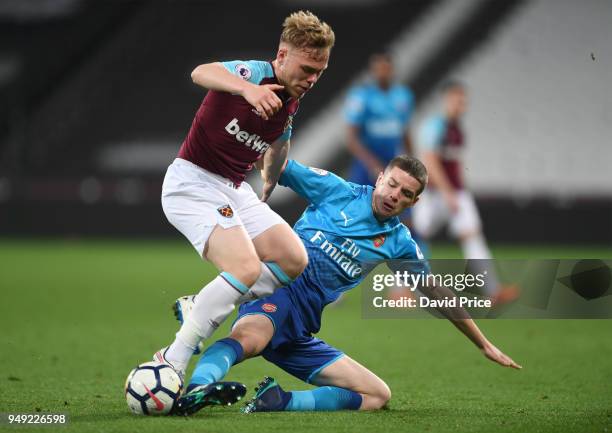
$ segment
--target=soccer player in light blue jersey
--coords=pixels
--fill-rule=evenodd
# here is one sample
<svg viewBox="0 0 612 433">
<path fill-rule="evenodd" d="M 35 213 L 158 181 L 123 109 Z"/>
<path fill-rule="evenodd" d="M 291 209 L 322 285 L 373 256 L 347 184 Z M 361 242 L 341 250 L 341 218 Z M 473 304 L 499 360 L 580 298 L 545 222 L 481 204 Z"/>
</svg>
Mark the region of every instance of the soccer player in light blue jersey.
<svg viewBox="0 0 612 433">
<path fill-rule="evenodd" d="M 259 355 L 301 380 L 319 386 L 313 390 L 286 392 L 272 378 L 266 378 L 260 385 L 255 397 L 247 406 L 247 411 L 299 411 L 357 409 L 369 410 L 382 408 L 392 396 L 388 386 L 372 372 L 342 352 L 314 336 L 320 329 L 322 310 L 342 293 L 357 286 L 378 263 L 393 259 L 404 259 L 414 273 L 429 272 L 429 267 L 407 229 L 397 217 L 402 211 L 416 203 L 427 182 L 426 168 L 416 158 L 400 156 L 393 159 L 377 180 L 375 187 L 350 183 L 327 171 L 306 167 L 294 161 L 286 164 L 279 183 L 292 189 L 308 201 L 309 205 L 294 227 L 307 251 L 310 262 L 300 277 L 290 284 L 263 298 L 245 303 L 241 306 L 230 336 L 216 342 L 208 348 L 196 367 L 185 395 L 178 402 L 178 413 L 187 415 L 215 402 L 216 391 L 222 387 L 219 383 L 234 364 Z M 490 359 L 504 366 L 521 368 L 487 340 L 469 316 L 446 316 Z M 189 314 L 191 296 L 177 300 L 179 321 Z"/>
<path fill-rule="evenodd" d="M 357 184 L 374 185 L 379 174 L 395 156 L 402 154 L 412 155 L 413 149 L 408 127 L 414 108 L 414 96 L 410 88 L 394 80 L 394 70 L 391 56 L 386 53 L 376 53 L 370 57 L 369 70 L 370 79 L 364 83 L 353 87 L 348 93 L 343 114 L 347 125 L 347 146 L 354 159 L 350 169 L 349 180 Z M 412 228 L 410 207 L 399 216 L 403 223 Z M 424 249 L 425 245 L 413 234 L 413 238 Z"/>
<path fill-rule="evenodd" d="M 349 91 L 345 105 L 344 116 L 348 126 L 347 137 L 348 150 L 354 157 L 349 178 L 353 183 L 374 185 L 378 175 L 393 158 L 400 154 L 412 154 L 412 147 L 408 130 L 408 126 L 414 107 L 414 96 L 409 88 L 393 80 L 393 65 L 390 55 L 383 53 L 373 54 L 370 60 L 370 80 L 363 84 L 356 86 Z"/>
</svg>

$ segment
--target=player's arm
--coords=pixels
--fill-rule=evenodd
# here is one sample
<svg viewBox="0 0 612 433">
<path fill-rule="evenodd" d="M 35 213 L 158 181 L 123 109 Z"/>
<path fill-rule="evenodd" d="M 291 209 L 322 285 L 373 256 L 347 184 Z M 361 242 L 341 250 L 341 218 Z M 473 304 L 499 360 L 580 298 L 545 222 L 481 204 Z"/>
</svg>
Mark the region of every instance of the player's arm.
<svg viewBox="0 0 612 433">
<path fill-rule="evenodd" d="M 461 307 L 440 307 L 435 309 L 446 318 L 471 341 L 475 344 L 482 353 L 489 359 L 503 366 L 518 369 L 523 368 L 501 351 L 487 339 L 465 309 Z M 422 286 L 418 288 L 422 295 L 433 300 L 442 300 L 455 298 L 456 294 L 451 290 L 444 287 L 428 287 Z"/>
<path fill-rule="evenodd" d="M 280 99 L 273 91 L 283 89 L 283 86 L 276 84 L 271 84 L 259 85 L 232 73 L 220 62 L 198 65 L 191 73 L 191 77 L 194 83 L 206 89 L 220 91 L 240 95 L 250 103 L 261 115 L 266 120 L 282 108 L 282 103 Z"/>
<path fill-rule="evenodd" d="M 430 120 L 422 129 L 419 139 L 419 144 L 423 150 L 423 162 L 426 166 L 429 178 L 429 184 L 437 188 L 443 195 L 449 208 L 454 214 L 458 209 L 458 204 L 455 190 L 444 170 L 441 158 L 439 151 L 442 139 L 443 127 L 439 121 Z"/>
<path fill-rule="evenodd" d="M 327 171 L 314 168 L 307 167 L 293 160 L 289 160 L 285 165 L 279 180 L 279 184 L 283 186 L 288 187 L 311 203 L 317 205 L 325 201 L 329 201 L 339 197 L 343 197 L 352 194 L 352 189 L 348 182 L 336 175 Z"/>
<path fill-rule="evenodd" d="M 347 147 L 352 156 L 360 161 L 365 165 L 372 177 L 377 177 L 380 172 L 384 171 L 384 166 L 380 160 L 371 152 L 365 147 L 360 138 L 360 127 L 356 125 L 350 124 L 347 127 Z"/>
<path fill-rule="evenodd" d="M 487 358 L 504 366 L 520 369 L 522 367 L 517 364 L 509 357 L 502 352 L 487 339 L 465 309 L 459 306 L 455 307 L 448 306 L 449 302 L 436 302 L 432 305 L 438 305 L 435 310 L 447 319 L 471 341 L 476 345 Z M 428 262 L 424 258 L 415 241 L 409 237 L 406 242 L 405 246 L 406 248 L 402 254 L 403 260 L 396 260 L 387 262 L 387 266 L 393 271 L 414 273 L 419 274 L 426 275 L 431 272 Z M 431 286 L 422 283 L 418 288 L 419 295 L 435 301 L 448 300 L 458 297 L 455 292 L 445 287 Z"/>
<path fill-rule="evenodd" d="M 383 163 L 371 152 L 367 148 L 360 138 L 360 132 L 364 125 L 366 112 L 366 95 L 361 88 L 355 88 L 349 92 L 345 104 L 344 115 L 347 126 L 347 147 L 352 156 L 363 163 L 372 177 L 376 177 L 384 168 Z"/>
<path fill-rule="evenodd" d="M 411 137 L 408 129 L 407 128 L 404 132 L 403 139 L 403 143 L 404 151 L 406 155 L 414 155 L 414 149 Z"/>
<path fill-rule="evenodd" d="M 409 127 L 409 123 L 413 113 L 414 109 L 414 95 L 410 89 L 406 88 L 404 95 L 406 102 L 407 108 L 401 117 L 402 122 L 404 130 L 403 139 L 403 146 L 405 154 L 413 156 L 414 148 L 413 142 L 410 134 Z"/>
<path fill-rule="evenodd" d="M 290 140 L 278 139 L 273 142 L 269 149 L 265 152 L 261 166 L 261 175 L 264 182 L 261 199 L 263 202 L 267 201 L 279 180 L 282 171 L 287 162 L 287 157 L 290 146 Z"/>
</svg>

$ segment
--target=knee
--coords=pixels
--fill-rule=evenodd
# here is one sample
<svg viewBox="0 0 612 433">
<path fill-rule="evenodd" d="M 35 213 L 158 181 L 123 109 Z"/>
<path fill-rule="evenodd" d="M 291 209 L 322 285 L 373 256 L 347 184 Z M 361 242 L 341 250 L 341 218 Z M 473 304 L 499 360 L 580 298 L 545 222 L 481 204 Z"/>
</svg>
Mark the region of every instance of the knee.
<svg viewBox="0 0 612 433">
<path fill-rule="evenodd" d="M 308 263 L 308 257 L 306 251 L 301 241 L 298 248 L 293 249 L 286 255 L 282 265 L 283 271 L 292 279 L 297 278 L 303 271 L 306 267 Z"/>
<path fill-rule="evenodd" d="M 391 391 L 387 385 L 387 384 L 381 381 L 382 382 L 364 396 L 365 404 L 361 404 L 364 409 L 374 410 L 381 409 L 390 401 L 391 397 Z"/>
<path fill-rule="evenodd" d="M 249 287 L 253 286 L 259 277 L 261 273 L 261 264 L 257 257 L 242 261 L 235 266 L 231 269 L 226 270 L 245 285 Z"/>
<path fill-rule="evenodd" d="M 264 340 L 266 339 L 252 332 L 244 332 L 240 329 L 232 332 L 230 336 L 233 339 L 239 342 L 243 349 L 243 359 L 254 357 L 260 354 L 268 343 Z"/>
</svg>

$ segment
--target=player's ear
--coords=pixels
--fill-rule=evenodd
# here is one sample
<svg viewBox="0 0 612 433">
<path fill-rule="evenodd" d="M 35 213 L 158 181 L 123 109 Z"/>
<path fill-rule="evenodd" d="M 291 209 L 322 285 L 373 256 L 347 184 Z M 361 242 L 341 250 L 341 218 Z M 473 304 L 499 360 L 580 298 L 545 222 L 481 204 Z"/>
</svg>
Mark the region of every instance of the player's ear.
<svg viewBox="0 0 612 433">
<path fill-rule="evenodd" d="M 277 59 L 278 63 L 282 66 L 286 60 L 288 53 L 288 46 L 285 44 L 280 43 L 277 53 Z"/>
<path fill-rule="evenodd" d="M 377 178 L 376 182 L 376 186 L 377 186 L 382 183 L 383 178 L 384 176 L 384 172 L 380 172 Z"/>
<path fill-rule="evenodd" d="M 418 196 L 416 196 L 411 206 L 413 206 L 419 201 L 420 197 L 420 195 Z"/>
</svg>

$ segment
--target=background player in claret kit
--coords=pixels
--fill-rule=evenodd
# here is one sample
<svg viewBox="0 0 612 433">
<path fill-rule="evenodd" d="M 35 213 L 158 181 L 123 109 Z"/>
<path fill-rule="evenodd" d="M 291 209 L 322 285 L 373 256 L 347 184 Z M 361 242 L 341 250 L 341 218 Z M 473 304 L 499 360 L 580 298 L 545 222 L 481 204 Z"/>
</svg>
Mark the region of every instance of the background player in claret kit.
<svg viewBox="0 0 612 433">
<path fill-rule="evenodd" d="M 211 262 L 221 272 L 196 295 L 192 313 L 179 330 L 173 343 L 154 354 L 154 360 L 169 364 L 183 375 L 193 352 L 202 340 L 208 338 L 240 302 L 270 293 L 294 280 L 306 266 L 307 256 L 303 246 L 289 225 L 264 203 L 275 187 L 288 151 L 292 117 L 297 111 L 300 99 L 317 81 L 326 68 L 335 37 L 331 28 L 311 13 L 301 11 L 292 14 L 285 19 L 276 58 L 271 62 L 251 60 L 204 64 L 196 67 L 192 74 L 193 82 L 209 90 L 196 114 L 190 130 L 175 160 L 167 171 L 162 190 L 162 205 L 167 218 L 191 243 L 201 257 Z M 247 172 L 262 157 L 263 192 L 261 201 L 244 180 Z"/>
<path fill-rule="evenodd" d="M 320 386 L 314 390 L 286 392 L 271 378 L 266 378 L 260 385 L 254 398 L 246 407 L 246 411 L 297 411 L 359 409 L 380 409 L 390 398 L 390 391 L 387 385 L 372 372 L 334 347 L 312 336 L 320 330 L 322 310 L 343 292 L 356 287 L 379 262 L 392 259 L 404 259 L 403 263 L 388 264 L 417 274 L 429 272 L 429 267 L 407 229 L 396 216 L 415 204 L 427 182 L 426 169 L 416 158 L 401 156 L 392 160 L 384 172 L 379 175 L 375 188 L 351 183 L 323 170 L 308 168 L 294 161 L 289 161 L 280 179 L 280 184 L 289 187 L 306 199 L 310 204 L 294 228 L 308 251 L 309 264 L 298 279 L 269 296 L 242 305 L 230 336 L 216 342 L 207 349 L 195 370 L 186 394 L 178 402 L 178 413 L 187 415 L 195 412 L 208 404 L 220 381 L 235 363 L 259 355 L 301 380 Z M 440 311 L 490 359 L 504 366 L 521 368 L 488 341 L 463 309 Z M 448 289 L 421 288 L 425 296 L 440 299 L 453 295 Z M 177 300 L 184 317 L 189 317 L 191 307 L 190 296 Z"/>
<path fill-rule="evenodd" d="M 519 295 L 518 287 L 500 285 L 493 268 L 488 261 L 492 256 L 483 233 L 480 217 L 472 194 L 466 189 L 463 174 L 464 169 L 462 160 L 465 147 L 465 135 L 460 121 L 467 109 L 467 95 L 465 86 L 458 81 L 451 81 L 444 84 L 441 90 L 443 111 L 426 119 L 419 131 L 418 144 L 430 177 L 430 187 L 423 195 L 419 205 L 414 210 L 414 229 L 426 240 L 431 238 L 444 224 L 448 223 L 450 235 L 459 240 L 465 259 L 483 259 L 482 263 L 477 260 L 470 264 L 487 271 L 489 283 L 485 287 L 486 294 L 493 298 L 495 304 L 511 301 Z"/>
</svg>

